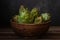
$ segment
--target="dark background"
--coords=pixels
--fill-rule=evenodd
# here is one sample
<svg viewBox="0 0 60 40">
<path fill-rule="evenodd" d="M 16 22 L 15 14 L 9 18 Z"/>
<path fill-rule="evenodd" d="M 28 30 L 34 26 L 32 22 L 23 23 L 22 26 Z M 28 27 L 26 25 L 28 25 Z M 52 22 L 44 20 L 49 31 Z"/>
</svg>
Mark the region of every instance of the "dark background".
<svg viewBox="0 0 60 40">
<path fill-rule="evenodd" d="M 2 27 L 2 25 L 6 26 L 4 25 L 9 25 L 10 24 L 10 20 L 14 14 L 15 15 L 18 14 L 19 7 L 22 3 L 25 7 L 31 8 L 30 9 L 34 7 L 37 7 L 41 9 L 41 12 L 50 12 L 52 17 L 51 21 L 52 19 L 51 25 L 55 25 L 59 26 L 60 24 L 60 0 L 1 0 L 0 3 L 1 1 L 0 6 L 0 11 L 1 9 L 0 16 L 0 23 Z"/>
</svg>

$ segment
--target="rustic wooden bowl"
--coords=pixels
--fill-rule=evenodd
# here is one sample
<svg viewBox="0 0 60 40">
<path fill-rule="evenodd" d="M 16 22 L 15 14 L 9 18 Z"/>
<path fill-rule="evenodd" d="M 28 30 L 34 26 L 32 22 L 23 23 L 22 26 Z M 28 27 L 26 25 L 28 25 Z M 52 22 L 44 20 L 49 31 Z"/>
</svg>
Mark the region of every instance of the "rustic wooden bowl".
<svg viewBox="0 0 60 40">
<path fill-rule="evenodd" d="M 39 24 L 19 24 L 14 21 L 11 21 L 11 25 L 14 31 L 20 36 L 29 37 L 42 35 L 42 34 L 47 32 L 49 28 L 50 24 L 50 21 L 45 23 Z"/>
</svg>

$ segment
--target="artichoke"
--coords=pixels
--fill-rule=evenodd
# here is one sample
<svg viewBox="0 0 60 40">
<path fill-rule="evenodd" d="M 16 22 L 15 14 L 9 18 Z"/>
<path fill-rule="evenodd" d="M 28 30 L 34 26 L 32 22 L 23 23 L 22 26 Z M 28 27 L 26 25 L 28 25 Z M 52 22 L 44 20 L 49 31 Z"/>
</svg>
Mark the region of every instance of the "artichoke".
<svg viewBox="0 0 60 40">
<path fill-rule="evenodd" d="M 13 17 L 13 21 L 17 22 L 17 20 L 19 16 L 20 15 L 16 15 Z"/>
<path fill-rule="evenodd" d="M 34 24 L 41 24 L 42 22 L 42 17 L 40 16 L 36 18 L 35 19 Z"/>
<path fill-rule="evenodd" d="M 38 8 L 33 8 L 30 13 L 32 14 L 30 14 L 31 16 L 31 21 L 34 22 L 35 18 L 37 18 L 39 16 L 39 12 Z"/>
<path fill-rule="evenodd" d="M 38 8 L 33 8 L 31 11 L 31 15 L 34 17 L 38 17 L 39 16 L 39 12 Z"/>
<path fill-rule="evenodd" d="M 26 10 L 22 5 L 20 9 L 19 8 L 19 13 L 18 22 L 21 23 L 29 23 L 30 13 L 27 7 Z"/>
<path fill-rule="evenodd" d="M 43 21 L 47 21 L 50 20 L 51 17 L 49 13 L 42 13 L 41 16 L 43 19 Z"/>
</svg>

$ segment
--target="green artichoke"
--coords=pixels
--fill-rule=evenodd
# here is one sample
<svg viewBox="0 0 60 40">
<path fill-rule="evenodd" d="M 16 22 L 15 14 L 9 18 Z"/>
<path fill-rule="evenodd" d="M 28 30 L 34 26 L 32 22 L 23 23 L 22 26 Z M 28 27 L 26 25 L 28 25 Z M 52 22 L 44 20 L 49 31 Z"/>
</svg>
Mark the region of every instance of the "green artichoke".
<svg viewBox="0 0 60 40">
<path fill-rule="evenodd" d="M 33 8 L 30 13 L 32 14 L 30 14 L 31 16 L 31 21 L 34 22 L 35 18 L 37 18 L 39 16 L 39 12 L 38 8 Z"/>
<path fill-rule="evenodd" d="M 30 23 L 29 21 L 30 15 L 30 13 L 27 7 L 26 10 L 22 5 L 20 9 L 19 8 L 19 13 L 18 22 L 21 23 Z"/>
<path fill-rule="evenodd" d="M 42 13 L 41 16 L 43 19 L 43 21 L 47 21 L 50 20 L 51 17 L 49 13 Z"/>
<path fill-rule="evenodd" d="M 38 8 L 33 8 L 31 11 L 31 15 L 34 17 L 38 17 L 39 16 L 39 12 Z"/>
<path fill-rule="evenodd" d="M 42 17 L 40 16 L 36 18 L 35 19 L 34 24 L 41 24 L 42 22 Z"/>
</svg>

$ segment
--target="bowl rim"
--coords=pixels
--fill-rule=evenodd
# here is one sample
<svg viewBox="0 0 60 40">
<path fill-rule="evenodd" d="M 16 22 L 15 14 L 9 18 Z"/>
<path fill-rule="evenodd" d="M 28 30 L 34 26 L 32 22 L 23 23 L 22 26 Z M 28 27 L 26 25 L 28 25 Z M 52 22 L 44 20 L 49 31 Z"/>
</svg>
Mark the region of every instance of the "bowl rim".
<svg viewBox="0 0 60 40">
<path fill-rule="evenodd" d="M 15 23 L 19 25 L 40 25 L 47 24 L 51 22 L 51 20 L 48 21 L 44 23 L 38 24 L 33 24 L 35 23 L 28 24 L 22 23 L 20 24 L 14 21 L 13 22 L 11 18 L 10 22 L 13 23 Z"/>
</svg>

